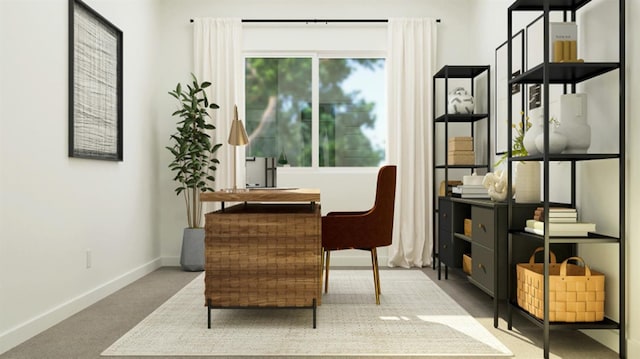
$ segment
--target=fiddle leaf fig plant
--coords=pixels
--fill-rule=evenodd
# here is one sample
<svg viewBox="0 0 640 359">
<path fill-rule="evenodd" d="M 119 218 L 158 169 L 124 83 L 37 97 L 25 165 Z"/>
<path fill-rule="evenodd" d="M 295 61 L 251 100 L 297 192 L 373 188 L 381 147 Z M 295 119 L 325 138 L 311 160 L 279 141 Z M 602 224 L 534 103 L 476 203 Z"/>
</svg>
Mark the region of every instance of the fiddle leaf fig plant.
<svg viewBox="0 0 640 359">
<path fill-rule="evenodd" d="M 207 121 L 211 117 L 207 109 L 219 109 L 218 104 L 209 103 L 204 89 L 212 84 L 208 82 L 199 82 L 194 74 L 191 74 L 192 82 L 184 89 L 180 83 L 169 94 L 177 100 L 178 108 L 172 115 L 181 118 L 177 123 L 177 132 L 170 136 L 174 145 L 165 147 L 173 154 L 174 158 L 169 167 L 175 174 L 174 180 L 180 184 L 175 190 L 176 195 L 183 195 L 186 207 L 188 227 L 199 229 L 202 215 L 202 204 L 199 197 L 201 193 L 214 190 L 209 184 L 215 180 L 214 174 L 220 161 L 214 156 L 222 144 L 213 144 L 212 138 L 207 132 L 214 130 L 215 126 Z"/>
</svg>

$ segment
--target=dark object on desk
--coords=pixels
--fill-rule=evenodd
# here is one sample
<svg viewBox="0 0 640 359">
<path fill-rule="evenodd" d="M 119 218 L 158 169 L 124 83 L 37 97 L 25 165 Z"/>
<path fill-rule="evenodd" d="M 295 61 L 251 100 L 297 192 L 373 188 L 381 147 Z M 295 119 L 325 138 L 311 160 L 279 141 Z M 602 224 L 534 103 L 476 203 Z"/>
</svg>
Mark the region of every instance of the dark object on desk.
<svg viewBox="0 0 640 359">
<path fill-rule="evenodd" d="M 328 289 L 328 283 L 330 259 L 330 251 L 345 249 L 358 249 L 367 250 L 371 252 L 376 300 L 376 304 L 380 304 L 380 287 L 376 247 L 391 245 L 392 235 L 396 180 L 396 166 L 384 166 L 378 171 L 376 196 L 374 206 L 369 211 L 353 212 L 331 212 L 322 218 L 322 244 L 323 250 L 326 254 L 325 281 L 325 293 Z"/>
</svg>

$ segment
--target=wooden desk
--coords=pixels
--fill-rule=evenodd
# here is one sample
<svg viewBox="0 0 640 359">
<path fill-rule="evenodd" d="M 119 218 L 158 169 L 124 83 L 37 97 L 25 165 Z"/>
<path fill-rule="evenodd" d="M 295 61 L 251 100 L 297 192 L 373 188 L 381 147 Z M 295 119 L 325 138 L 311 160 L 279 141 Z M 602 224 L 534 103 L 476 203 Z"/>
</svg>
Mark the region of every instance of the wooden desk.
<svg viewBox="0 0 640 359">
<path fill-rule="evenodd" d="M 293 189 L 265 188 L 258 189 L 251 189 L 232 192 L 219 191 L 202 193 L 200 197 L 201 201 L 228 202 L 311 202 L 320 202 L 320 189 L 297 188 Z"/>
<path fill-rule="evenodd" d="M 211 308 L 242 308 L 265 307 L 308 308 L 313 309 L 313 328 L 316 321 L 316 308 L 321 298 L 321 237 L 320 192 L 315 189 L 253 189 L 240 192 L 213 192 L 200 195 L 203 201 L 240 202 L 244 203 L 206 214 L 205 231 L 205 298 L 208 309 L 208 325 L 211 326 Z"/>
</svg>

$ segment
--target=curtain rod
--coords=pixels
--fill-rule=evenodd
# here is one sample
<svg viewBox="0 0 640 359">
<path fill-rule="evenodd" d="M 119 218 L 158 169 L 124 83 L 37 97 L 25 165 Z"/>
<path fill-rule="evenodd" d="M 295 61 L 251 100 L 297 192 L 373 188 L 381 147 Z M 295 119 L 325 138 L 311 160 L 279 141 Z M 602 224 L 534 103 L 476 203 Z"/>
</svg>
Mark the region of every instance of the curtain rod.
<svg viewBox="0 0 640 359">
<path fill-rule="evenodd" d="M 348 22 L 355 23 L 371 23 L 388 22 L 388 19 L 243 19 L 242 22 L 245 23 L 273 23 L 277 22 L 288 23 L 298 23 L 302 22 L 307 23 L 327 23 L 331 22 L 344 23 Z M 438 23 L 441 23 L 441 19 L 434 20 Z M 195 21 L 191 18 L 190 21 L 192 23 Z"/>
</svg>

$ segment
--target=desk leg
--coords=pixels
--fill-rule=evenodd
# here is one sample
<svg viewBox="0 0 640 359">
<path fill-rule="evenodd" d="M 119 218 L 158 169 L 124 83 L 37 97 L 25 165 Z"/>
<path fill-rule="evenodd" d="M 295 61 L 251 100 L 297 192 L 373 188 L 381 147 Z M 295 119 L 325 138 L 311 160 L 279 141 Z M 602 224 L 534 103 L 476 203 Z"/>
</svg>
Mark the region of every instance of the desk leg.
<svg viewBox="0 0 640 359">
<path fill-rule="evenodd" d="M 211 303 L 210 299 L 208 300 L 207 301 L 207 314 L 208 318 L 207 321 L 208 325 L 208 329 L 211 329 Z"/>
<path fill-rule="evenodd" d="M 317 307 L 316 298 L 314 298 L 313 301 L 312 306 L 313 304 L 313 329 L 316 329 L 316 315 L 317 317 L 316 311 Z"/>
</svg>

